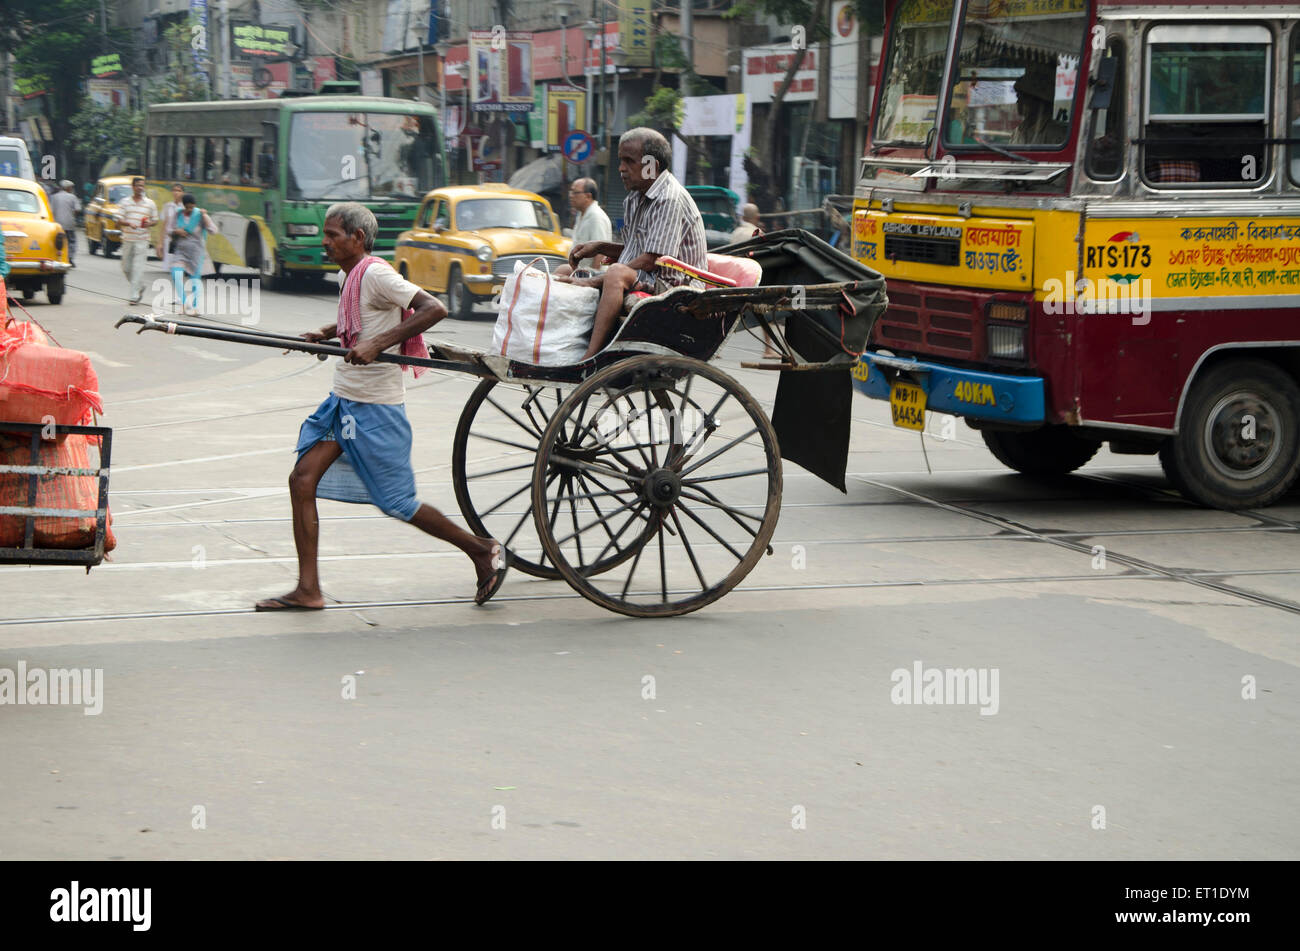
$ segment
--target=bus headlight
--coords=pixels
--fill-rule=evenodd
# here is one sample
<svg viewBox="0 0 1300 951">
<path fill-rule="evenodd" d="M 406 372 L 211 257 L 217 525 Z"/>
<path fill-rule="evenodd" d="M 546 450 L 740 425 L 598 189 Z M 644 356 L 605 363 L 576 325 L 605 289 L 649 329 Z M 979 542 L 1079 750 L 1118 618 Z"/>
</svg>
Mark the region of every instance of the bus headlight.
<svg viewBox="0 0 1300 951">
<path fill-rule="evenodd" d="M 478 260 L 486 262 L 492 257 L 492 247 L 484 245 L 477 249 L 475 253 Z"/>
<path fill-rule="evenodd" d="M 1012 360 L 1026 360 L 1025 326 L 1013 326 L 989 324 L 988 329 L 988 356 L 993 359 Z"/>
<path fill-rule="evenodd" d="M 295 236 L 316 236 L 319 232 L 319 227 L 315 224 L 287 223 L 286 228 L 287 234 Z"/>
</svg>

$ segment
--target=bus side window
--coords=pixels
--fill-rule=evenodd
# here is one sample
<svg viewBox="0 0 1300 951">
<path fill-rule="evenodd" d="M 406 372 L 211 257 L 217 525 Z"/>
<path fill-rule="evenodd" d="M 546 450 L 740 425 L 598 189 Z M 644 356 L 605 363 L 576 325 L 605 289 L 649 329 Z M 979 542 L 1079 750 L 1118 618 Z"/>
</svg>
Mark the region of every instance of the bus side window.
<svg viewBox="0 0 1300 951">
<path fill-rule="evenodd" d="M 1210 184 L 1255 187 L 1270 175 L 1268 139 L 1272 48 L 1271 32 L 1261 25 L 1215 25 L 1213 41 L 1207 41 L 1206 24 L 1152 27 L 1147 36 L 1142 168 L 1147 181 L 1159 187 Z"/>
<path fill-rule="evenodd" d="M 1105 61 L 1113 61 L 1113 79 L 1110 84 L 1108 108 L 1092 110 L 1090 121 L 1090 129 L 1086 165 L 1088 175 L 1095 180 L 1113 180 L 1121 177 L 1124 170 L 1127 147 L 1125 108 L 1127 93 L 1125 62 L 1125 45 L 1120 37 L 1111 37 L 1107 44 Z M 1096 88 L 1094 98 L 1102 91 Z"/>
<path fill-rule="evenodd" d="M 253 169 L 254 155 L 254 140 L 250 138 L 244 138 L 240 140 L 239 165 L 240 172 L 239 179 L 239 184 L 247 186 L 254 184 L 254 173 Z"/>
<path fill-rule="evenodd" d="M 272 185 L 275 181 L 275 157 L 273 144 L 264 141 L 261 146 L 261 151 L 258 157 L 258 177 L 261 184 L 266 185 Z"/>
<path fill-rule="evenodd" d="M 181 138 L 181 151 L 184 157 L 181 164 L 180 177 L 186 183 L 196 181 L 196 141 L 194 137 L 186 136 Z"/>
<path fill-rule="evenodd" d="M 202 180 L 206 182 L 215 182 L 219 179 L 220 169 L 220 153 L 222 140 L 213 138 L 204 138 L 203 143 L 203 173 Z"/>
<path fill-rule="evenodd" d="M 1292 44 L 1287 77 L 1288 81 L 1289 96 L 1287 120 L 1283 135 L 1289 138 L 1300 140 L 1300 26 L 1292 29 Z M 1291 180 L 1293 184 L 1300 185 L 1300 141 L 1291 141 L 1287 147 Z"/>
</svg>

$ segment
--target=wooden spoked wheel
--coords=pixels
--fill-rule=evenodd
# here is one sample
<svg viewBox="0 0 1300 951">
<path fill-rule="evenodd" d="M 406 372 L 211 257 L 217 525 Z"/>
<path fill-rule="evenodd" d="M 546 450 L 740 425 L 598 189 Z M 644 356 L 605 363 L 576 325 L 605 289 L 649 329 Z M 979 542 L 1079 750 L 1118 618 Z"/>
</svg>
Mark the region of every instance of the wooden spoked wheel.
<svg viewBox="0 0 1300 951">
<path fill-rule="evenodd" d="M 509 385 L 487 378 L 475 388 L 463 409 L 454 439 L 452 463 L 453 486 L 459 507 L 472 533 L 499 538 L 510 554 L 512 568 L 542 579 L 557 579 L 562 576 L 549 559 L 536 532 L 531 490 L 535 460 L 542 434 L 563 401 L 564 391 L 551 387 Z M 588 571 L 606 570 L 635 554 L 636 537 L 632 535 L 624 546 L 615 546 L 602 561 L 586 566 Z M 569 472 L 559 472 L 555 479 L 571 479 Z"/>
<path fill-rule="evenodd" d="M 640 356 L 621 361 L 583 381 L 561 404 L 542 433 L 533 474 L 532 492 L 535 529 L 549 562 L 573 588 L 601 607 L 633 617 L 673 616 L 692 612 L 722 597 L 747 575 L 768 547 L 779 516 L 782 479 L 779 448 L 769 420 L 757 402 L 736 380 L 709 365 L 686 357 Z M 607 564 L 613 552 L 621 552 L 617 566 Z"/>
</svg>

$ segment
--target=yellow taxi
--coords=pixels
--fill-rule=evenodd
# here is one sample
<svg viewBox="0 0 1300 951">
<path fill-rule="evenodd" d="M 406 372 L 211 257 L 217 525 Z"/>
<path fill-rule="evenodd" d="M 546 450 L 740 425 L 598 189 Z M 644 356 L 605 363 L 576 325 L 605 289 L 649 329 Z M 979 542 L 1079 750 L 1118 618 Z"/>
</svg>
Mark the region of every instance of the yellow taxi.
<svg viewBox="0 0 1300 951">
<path fill-rule="evenodd" d="M 34 181 L 14 177 L 0 176 L 0 222 L 5 248 L 5 258 L 9 271 L 5 282 L 10 291 L 22 291 L 24 300 L 31 300 L 38 289 L 43 287 L 51 304 L 60 304 L 65 292 L 65 274 L 70 268 L 66 232 L 55 221 L 48 198 L 43 188 Z"/>
<path fill-rule="evenodd" d="M 573 241 L 561 235 L 560 223 L 547 200 L 537 194 L 496 183 L 471 186 L 450 186 L 428 191 L 416 216 L 414 227 L 397 236 L 393 265 L 403 277 L 432 293 L 446 293 L 451 316 L 469 319 L 475 302 L 485 302 L 500 292 L 516 261 L 528 262 L 541 256 L 552 271 L 566 260 Z"/>
<path fill-rule="evenodd" d="M 132 175 L 104 177 L 97 182 L 94 193 L 85 207 L 84 226 L 90 253 L 94 254 L 102 249 L 105 257 L 110 257 L 120 248 L 121 242 L 118 201 L 132 196 Z"/>
</svg>

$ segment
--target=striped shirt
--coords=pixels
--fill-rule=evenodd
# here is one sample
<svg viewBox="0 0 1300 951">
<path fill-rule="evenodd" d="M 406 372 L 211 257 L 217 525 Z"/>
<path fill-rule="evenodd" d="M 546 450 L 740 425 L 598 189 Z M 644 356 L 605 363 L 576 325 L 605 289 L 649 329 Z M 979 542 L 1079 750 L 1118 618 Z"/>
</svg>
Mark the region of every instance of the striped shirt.
<svg viewBox="0 0 1300 951">
<path fill-rule="evenodd" d="M 644 254 L 670 255 L 698 269 L 707 270 L 706 241 L 704 225 L 699 211 L 692 197 L 669 171 L 662 171 L 652 186 L 645 193 L 630 191 L 624 201 L 623 251 L 618 261 L 626 263 Z M 702 286 L 683 273 L 672 269 L 657 269 L 653 272 L 638 271 L 638 280 L 652 284 L 657 277 L 668 285 Z"/>
</svg>

